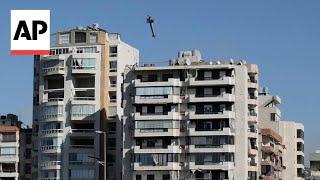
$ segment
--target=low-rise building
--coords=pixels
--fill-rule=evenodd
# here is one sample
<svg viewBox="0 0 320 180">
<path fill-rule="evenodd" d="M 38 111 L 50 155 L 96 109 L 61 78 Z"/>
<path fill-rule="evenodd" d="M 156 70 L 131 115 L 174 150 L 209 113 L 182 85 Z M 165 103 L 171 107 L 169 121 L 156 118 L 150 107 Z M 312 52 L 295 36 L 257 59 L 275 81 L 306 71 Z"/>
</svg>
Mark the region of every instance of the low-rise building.
<svg viewBox="0 0 320 180">
<path fill-rule="evenodd" d="M 320 150 L 315 151 L 314 153 L 310 153 L 309 159 L 310 163 L 311 177 L 312 180 L 320 180 Z"/>
</svg>

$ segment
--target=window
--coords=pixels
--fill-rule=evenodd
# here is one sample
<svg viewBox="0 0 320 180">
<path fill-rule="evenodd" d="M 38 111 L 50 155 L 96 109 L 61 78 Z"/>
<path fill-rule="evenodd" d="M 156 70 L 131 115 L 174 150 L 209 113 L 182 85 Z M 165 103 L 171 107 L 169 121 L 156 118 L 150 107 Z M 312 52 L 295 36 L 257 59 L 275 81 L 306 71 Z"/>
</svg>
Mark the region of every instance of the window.
<svg viewBox="0 0 320 180">
<path fill-rule="evenodd" d="M 72 111 L 72 116 L 78 116 L 80 117 L 92 115 L 94 112 L 95 114 L 95 106 L 93 105 L 73 105 L 72 108 L 71 113 Z"/>
<path fill-rule="evenodd" d="M 84 58 L 82 59 L 73 59 L 73 69 L 95 69 L 95 67 L 96 59 L 92 58 Z"/>
<path fill-rule="evenodd" d="M 66 33 L 64 34 L 60 34 L 59 37 L 59 44 L 69 44 L 70 42 L 70 33 Z"/>
<path fill-rule="evenodd" d="M 257 173 L 254 171 L 248 171 L 248 180 L 257 180 Z"/>
<path fill-rule="evenodd" d="M 86 32 L 75 32 L 75 43 L 85 43 L 86 41 Z"/>
<path fill-rule="evenodd" d="M 78 47 L 76 53 L 97 53 L 97 48 L 95 47 Z"/>
<path fill-rule="evenodd" d="M 2 147 L 1 150 L 0 154 L 1 152 L 1 155 L 16 155 L 16 148 L 14 147 Z"/>
<path fill-rule="evenodd" d="M 136 175 L 136 180 L 142 180 L 142 179 L 141 175 Z"/>
<path fill-rule="evenodd" d="M 168 81 L 169 78 L 173 78 L 173 74 L 163 74 L 162 77 L 162 81 Z"/>
<path fill-rule="evenodd" d="M 210 71 L 205 71 L 204 74 L 204 80 L 208 80 L 212 79 L 212 72 Z"/>
<path fill-rule="evenodd" d="M 110 122 L 112 123 L 108 123 L 107 127 L 108 129 L 108 133 L 111 134 L 115 134 L 116 130 L 116 122 Z"/>
<path fill-rule="evenodd" d="M 117 72 L 117 61 L 111 61 L 110 63 L 109 61 L 110 72 Z"/>
<path fill-rule="evenodd" d="M 110 46 L 109 51 L 110 51 L 109 54 L 110 52 L 109 57 L 117 57 L 117 46 Z"/>
<path fill-rule="evenodd" d="M 27 159 L 31 159 L 31 149 L 29 148 L 27 148 L 25 152 L 25 158 Z"/>
<path fill-rule="evenodd" d="M 179 88 L 175 87 L 138 87 L 140 88 L 136 88 L 136 95 L 150 96 L 157 95 L 169 95 L 173 94 L 178 95 L 180 92 Z"/>
<path fill-rule="evenodd" d="M 116 148 L 116 139 L 114 138 L 108 138 L 107 141 L 107 149 L 110 150 L 115 150 Z"/>
<path fill-rule="evenodd" d="M 276 121 L 276 114 L 275 113 L 271 113 L 271 121 Z"/>
<path fill-rule="evenodd" d="M 73 169 L 69 170 L 69 176 L 70 178 L 79 179 L 94 179 L 94 170 L 92 169 Z"/>
<path fill-rule="evenodd" d="M 24 170 L 25 174 L 31 174 L 31 164 L 30 163 L 26 163 L 24 167 Z"/>
<path fill-rule="evenodd" d="M 180 127 L 180 123 L 179 121 L 175 121 L 169 120 L 171 121 L 165 120 L 152 120 L 150 121 L 135 121 L 135 128 L 140 129 L 149 129 L 153 128 L 162 129 L 171 129 L 176 128 L 176 129 Z"/>
<path fill-rule="evenodd" d="M 16 142 L 16 133 L 15 132 L 13 133 L 3 133 L 2 136 L 2 142 Z"/>
<path fill-rule="evenodd" d="M 90 33 L 90 35 L 89 42 L 92 43 L 97 43 L 97 37 L 98 37 L 96 33 Z"/>
<path fill-rule="evenodd" d="M 164 174 L 162 180 L 170 180 L 170 174 Z"/>
<path fill-rule="evenodd" d="M 153 174 L 151 175 L 147 175 L 147 180 L 154 180 L 154 175 Z"/>
</svg>

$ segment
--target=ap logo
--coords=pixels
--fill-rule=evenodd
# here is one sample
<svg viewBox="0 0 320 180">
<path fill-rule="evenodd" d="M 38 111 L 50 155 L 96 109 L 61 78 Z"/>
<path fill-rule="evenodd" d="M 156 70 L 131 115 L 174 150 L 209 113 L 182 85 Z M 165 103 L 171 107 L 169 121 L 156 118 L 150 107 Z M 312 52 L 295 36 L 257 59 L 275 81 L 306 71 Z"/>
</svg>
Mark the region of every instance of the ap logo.
<svg viewBox="0 0 320 180">
<path fill-rule="evenodd" d="M 11 55 L 49 55 L 50 49 L 50 10 L 11 10 Z"/>
</svg>

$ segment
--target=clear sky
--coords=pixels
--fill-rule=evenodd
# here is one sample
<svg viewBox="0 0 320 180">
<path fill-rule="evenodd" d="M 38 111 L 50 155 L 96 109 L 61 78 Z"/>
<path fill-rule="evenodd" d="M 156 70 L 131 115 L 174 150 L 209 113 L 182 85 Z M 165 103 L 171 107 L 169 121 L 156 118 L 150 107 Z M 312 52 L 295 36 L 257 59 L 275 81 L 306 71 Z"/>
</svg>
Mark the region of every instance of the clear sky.
<svg viewBox="0 0 320 180">
<path fill-rule="evenodd" d="M 270 0 L 266 1 L 248 0 L 237 1 L 225 0 L 203 0 L 199 1 L 177 0 L 134 0 L 100 0 L 83 1 L 79 0 L 54 1 L 34 0 L 2 0 L 0 8 L 0 40 L 0 114 L 15 113 L 19 115 L 24 122 L 30 124 L 32 111 L 33 58 L 29 56 L 10 57 L 10 9 L 51 9 L 51 32 L 62 30 L 79 25 L 85 26 L 97 22 L 108 31 L 121 33 L 122 39 L 140 50 L 140 61 L 145 62 L 153 62 L 157 63 L 166 61 L 177 56 L 177 50 L 199 49 L 205 59 L 245 59 L 249 62 L 258 64 L 261 72 L 261 85 L 268 86 L 272 93 L 281 96 L 283 103 L 281 107 L 283 118 L 305 123 L 305 150 L 306 154 L 320 147 L 320 121 L 318 114 L 320 110 L 319 104 L 320 100 L 320 72 L 319 68 L 320 64 L 320 0 L 303 1 L 299 0 Z M 152 40 L 148 25 L 145 23 L 147 15 L 153 16 L 156 21 L 157 38 Z"/>
</svg>

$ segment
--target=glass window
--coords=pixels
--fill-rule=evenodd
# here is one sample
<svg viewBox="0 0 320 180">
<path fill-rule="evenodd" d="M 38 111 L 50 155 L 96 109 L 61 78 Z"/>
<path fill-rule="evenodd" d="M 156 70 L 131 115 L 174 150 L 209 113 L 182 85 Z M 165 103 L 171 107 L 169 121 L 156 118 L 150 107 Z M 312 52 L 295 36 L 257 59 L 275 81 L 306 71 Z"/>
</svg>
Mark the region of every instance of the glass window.
<svg viewBox="0 0 320 180">
<path fill-rule="evenodd" d="M 92 43 L 97 43 L 97 37 L 98 37 L 96 33 L 90 33 L 90 37 L 89 42 Z"/>
<path fill-rule="evenodd" d="M 95 110 L 95 106 L 93 105 L 73 105 L 72 108 L 72 116 L 88 116 L 93 114 Z"/>
<path fill-rule="evenodd" d="M 66 33 L 64 34 L 60 34 L 59 39 L 59 44 L 69 44 L 70 42 L 70 33 Z"/>
<path fill-rule="evenodd" d="M 142 180 L 142 179 L 141 175 L 136 175 L 136 180 Z"/>
<path fill-rule="evenodd" d="M 107 149 L 111 150 L 115 150 L 116 148 L 116 139 L 114 138 L 108 138 L 107 141 Z"/>
<path fill-rule="evenodd" d="M 117 57 L 117 46 L 110 46 L 109 49 L 109 54 L 110 52 L 109 57 Z"/>
<path fill-rule="evenodd" d="M 136 88 L 136 95 L 142 95 L 146 96 L 151 95 L 166 95 L 177 94 L 175 95 L 179 94 L 179 88 L 171 87 L 143 87 L 139 88 Z"/>
<path fill-rule="evenodd" d="M 1 155 L 16 155 L 16 148 L 14 147 L 2 147 L 1 150 L 0 154 L 1 152 Z"/>
<path fill-rule="evenodd" d="M 162 180 L 170 180 L 170 174 L 164 174 Z"/>
<path fill-rule="evenodd" d="M 107 127 L 108 129 L 108 133 L 111 134 L 115 134 L 116 130 L 116 122 L 110 122 L 112 123 L 108 123 Z"/>
<path fill-rule="evenodd" d="M 80 179 L 93 179 L 94 177 L 94 170 L 92 169 L 71 169 L 70 172 L 69 176 L 71 177 L 69 178 Z"/>
<path fill-rule="evenodd" d="M 147 180 L 154 180 L 154 175 L 153 174 L 151 175 L 147 175 Z"/>
<path fill-rule="evenodd" d="M 86 32 L 75 32 L 75 43 L 85 43 L 86 41 Z"/>
<path fill-rule="evenodd" d="M 95 69 L 96 64 L 94 63 L 96 63 L 96 59 L 92 58 L 84 58 L 82 59 L 73 59 L 73 69 Z"/>
</svg>

